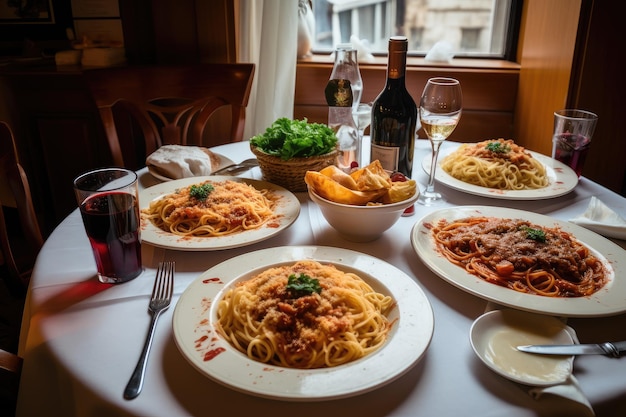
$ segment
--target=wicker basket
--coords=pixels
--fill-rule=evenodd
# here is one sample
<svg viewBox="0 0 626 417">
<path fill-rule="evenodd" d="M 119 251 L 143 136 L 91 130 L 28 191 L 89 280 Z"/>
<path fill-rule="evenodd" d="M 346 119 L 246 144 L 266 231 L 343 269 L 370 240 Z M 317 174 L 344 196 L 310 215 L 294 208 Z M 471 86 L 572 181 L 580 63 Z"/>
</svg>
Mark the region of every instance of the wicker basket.
<svg viewBox="0 0 626 417">
<path fill-rule="evenodd" d="M 300 158 L 292 158 L 288 160 L 282 160 L 281 158 L 267 154 L 255 146 L 251 145 L 251 150 L 257 158 L 264 180 L 281 186 L 293 192 L 307 191 L 307 187 L 304 178 L 307 171 L 318 171 L 330 165 L 334 164 L 337 154 L 337 150 L 319 156 Z"/>
</svg>

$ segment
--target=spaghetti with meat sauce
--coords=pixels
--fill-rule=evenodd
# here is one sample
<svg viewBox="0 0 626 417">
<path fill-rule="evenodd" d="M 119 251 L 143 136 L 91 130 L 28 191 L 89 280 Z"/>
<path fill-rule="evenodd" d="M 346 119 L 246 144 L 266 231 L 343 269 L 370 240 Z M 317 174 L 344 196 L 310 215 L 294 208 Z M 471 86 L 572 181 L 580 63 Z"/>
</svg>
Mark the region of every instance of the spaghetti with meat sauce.
<svg viewBox="0 0 626 417">
<path fill-rule="evenodd" d="M 325 265 L 315 261 L 303 260 L 293 264 L 270 268 L 248 280 L 237 284 L 220 300 L 217 309 L 217 329 L 234 347 L 254 360 L 283 367 L 308 369 L 338 366 L 362 357 L 382 346 L 392 325 L 385 316 L 394 304 L 392 297 L 376 292 L 356 274 L 341 271 L 331 264 Z"/>
<path fill-rule="evenodd" d="M 542 227 L 520 219 L 506 219 L 486 217 L 470 217 L 453 221 L 441 220 L 431 230 L 438 250 L 451 262 L 489 282 L 521 292 L 545 296 L 562 297 L 579 297 L 591 295 L 604 286 L 608 279 L 608 272 L 604 264 L 570 234 L 557 227 Z"/>
<path fill-rule="evenodd" d="M 227 235 L 247 230 L 256 229 L 276 218 L 273 210 L 279 197 L 269 190 L 265 189 L 259 190 L 248 184 L 231 180 L 221 181 L 213 181 L 209 180 L 202 183 L 192 185 L 178 189 L 173 193 L 164 196 L 151 202 L 148 208 L 142 210 L 142 214 L 157 227 L 167 232 L 182 236 L 210 237 Z"/>
</svg>

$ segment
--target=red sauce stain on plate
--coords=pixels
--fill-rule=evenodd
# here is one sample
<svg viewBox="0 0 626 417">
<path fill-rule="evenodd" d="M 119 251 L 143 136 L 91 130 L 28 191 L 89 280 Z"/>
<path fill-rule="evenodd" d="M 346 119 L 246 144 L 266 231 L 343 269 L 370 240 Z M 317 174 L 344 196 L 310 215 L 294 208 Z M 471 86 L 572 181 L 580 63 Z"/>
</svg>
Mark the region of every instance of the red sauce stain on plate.
<svg viewBox="0 0 626 417">
<path fill-rule="evenodd" d="M 221 347 L 220 347 L 207 351 L 204 355 L 204 361 L 209 361 L 213 359 L 219 355 L 221 353 L 225 351 L 225 348 Z"/>
<path fill-rule="evenodd" d="M 194 342 L 195 344 L 195 348 L 197 349 L 201 348 L 202 345 L 204 341 L 205 341 L 210 337 L 207 335 L 205 335 L 201 337 Z"/>
</svg>

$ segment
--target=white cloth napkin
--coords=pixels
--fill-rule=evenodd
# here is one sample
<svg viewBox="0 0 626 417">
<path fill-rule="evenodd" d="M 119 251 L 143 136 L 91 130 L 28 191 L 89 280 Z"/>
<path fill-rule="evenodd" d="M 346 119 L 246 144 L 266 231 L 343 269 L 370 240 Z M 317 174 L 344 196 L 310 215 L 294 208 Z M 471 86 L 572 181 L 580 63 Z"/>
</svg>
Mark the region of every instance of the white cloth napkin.
<svg viewBox="0 0 626 417">
<path fill-rule="evenodd" d="M 537 386 L 529 386 L 521 384 L 516 384 L 535 400 L 543 402 L 546 407 L 555 412 L 550 415 L 561 416 L 570 416 L 593 417 L 595 413 L 591 405 L 579 386 L 576 378 L 572 374 L 565 382 L 555 385 L 543 387 Z M 569 333 L 576 344 L 580 343 L 575 330 L 569 326 L 565 326 L 565 330 Z M 504 307 L 492 302 L 488 302 L 485 312 L 502 309 Z M 562 401 L 564 399 L 569 401 Z"/>
<path fill-rule="evenodd" d="M 146 160 L 146 165 L 153 168 L 160 174 L 172 179 L 178 179 L 190 177 L 210 175 L 213 170 L 211 159 L 207 150 L 196 146 L 172 145 L 164 145 L 148 156 Z"/>
<path fill-rule="evenodd" d="M 589 205 L 584 213 L 577 217 L 569 220 L 571 222 L 589 229 L 604 236 L 626 240 L 626 220 L 617 213 L 604 204 L 601 200 L 593 196 L 590 201 Z"/>
</svg>

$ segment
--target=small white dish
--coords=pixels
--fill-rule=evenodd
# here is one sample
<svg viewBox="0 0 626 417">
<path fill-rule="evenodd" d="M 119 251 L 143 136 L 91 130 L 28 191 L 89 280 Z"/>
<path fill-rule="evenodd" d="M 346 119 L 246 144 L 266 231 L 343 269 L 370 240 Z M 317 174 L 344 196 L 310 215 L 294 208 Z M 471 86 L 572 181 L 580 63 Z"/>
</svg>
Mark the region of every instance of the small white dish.
<svg viewBox="0 0 626 417">
<path fill-rule="evenodd" d="M 474 351 L 487 367 L 504 377 L 518 383 L 535 386 L 548 386 L 562 383 L 568 379 L 572 372 L 574 356 L 540 355 L 518 351 L 516 347 L 520 345 L 547 344 L 573 344 L 574 340 L 569 332 L 565 323 L 555 317 L 507 309 L 488 312 L 475 320 L 470 331 L 470 341 Z"/>
</svg>

